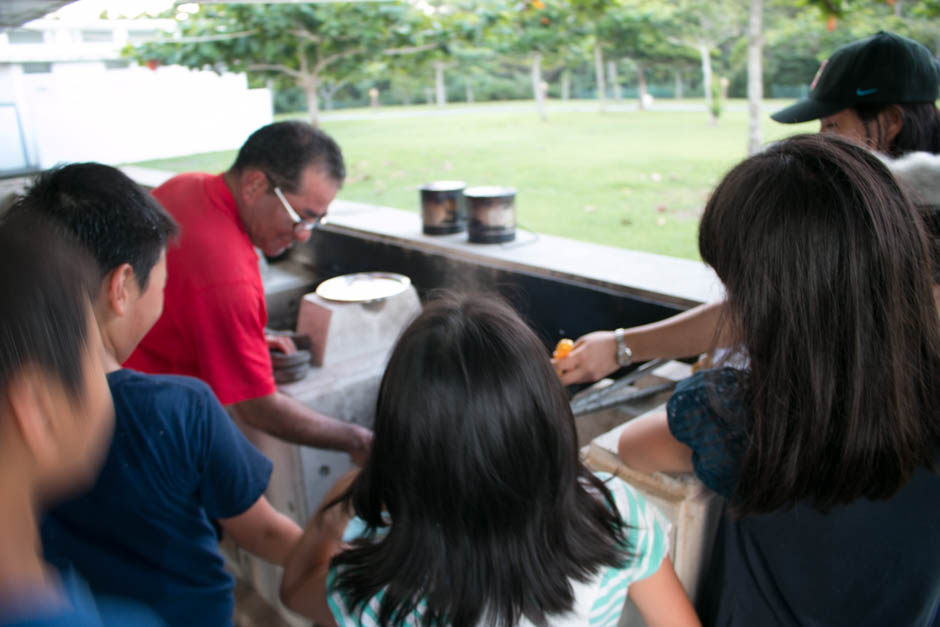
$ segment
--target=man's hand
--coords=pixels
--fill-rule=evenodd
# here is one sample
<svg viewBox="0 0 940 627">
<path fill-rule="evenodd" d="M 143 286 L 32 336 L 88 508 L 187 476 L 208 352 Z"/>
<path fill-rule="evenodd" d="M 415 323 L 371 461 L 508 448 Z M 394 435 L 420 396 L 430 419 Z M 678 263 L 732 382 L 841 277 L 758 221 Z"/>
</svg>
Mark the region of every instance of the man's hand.
<svg viewBox="0 0 940 627">
<path fill-rule="evenodd" d="M 265 432 L 277 438 L 297 444 L 349 453 L 353 463 L 361 466 L 371 453 L 372 431 L 359 425 L 326 416 L 282 393 L 276 392 L 270 395 L 227 405 L 226 410 L 244 424 Z"/>
<path fill-rule="evenodd" d="M 297 351 L 296 346 L 290 336 L 272 333 L 266 330 L 265 333 L 265 338 L 269 350 L 274 350 L 286 354 L 291 354 Z"/>
</svg>

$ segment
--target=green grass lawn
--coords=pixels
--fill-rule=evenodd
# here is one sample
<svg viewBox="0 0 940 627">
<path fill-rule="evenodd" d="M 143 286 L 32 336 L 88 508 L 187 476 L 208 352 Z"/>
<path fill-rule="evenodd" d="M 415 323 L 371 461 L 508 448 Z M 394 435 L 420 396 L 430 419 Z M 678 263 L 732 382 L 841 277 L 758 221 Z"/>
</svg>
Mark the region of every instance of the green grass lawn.
<svg viewBox="0 0 940 627">
<path fill-rule="evenodd" d="M 717 126 L 708 126 L 704 112 L 549 112 L 548 122 L 541 122 L 533 111 L 489 111 L 449 116 L 361 120 L 325 120 L 321 126 L 341 144 L 349 173 L 340 198 L 418 211 L 418 186 L 427 181 L 456 178 L 471 184 L 511 185 L 517 189 L 517 223 L 521 228 L 588 241 L 687 258 L 698 258 L 696 239 L 697 222 L 709 191 L 730 167 L 745 156 L 746 113 L 726 110 Z M 233 150 L 145 162 L 136 165 L 179 171 L 198 170 L 216 172 L 226 169 L 234 159 Z M 783 126 L 765 118 L 764 142 L 801 132 L 816 132 L 818 124 Z"/>
</svg>

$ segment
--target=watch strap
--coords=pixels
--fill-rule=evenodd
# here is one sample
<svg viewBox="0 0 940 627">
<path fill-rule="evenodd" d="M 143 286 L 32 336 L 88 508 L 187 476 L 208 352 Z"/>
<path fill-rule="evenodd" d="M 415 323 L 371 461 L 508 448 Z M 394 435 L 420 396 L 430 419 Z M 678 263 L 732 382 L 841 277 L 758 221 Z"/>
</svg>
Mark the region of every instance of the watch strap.
<svg viewBox="0 0 940 627">
<path fill-rule="evenodd" d="M 625 329 L 619 328 L 615 330 L 616 348 L 616 360 L 620 367 L 627 367 L 633 363 L 633 355 L 631 349 L 626 344 L 624 337 Z"/>
</svg>

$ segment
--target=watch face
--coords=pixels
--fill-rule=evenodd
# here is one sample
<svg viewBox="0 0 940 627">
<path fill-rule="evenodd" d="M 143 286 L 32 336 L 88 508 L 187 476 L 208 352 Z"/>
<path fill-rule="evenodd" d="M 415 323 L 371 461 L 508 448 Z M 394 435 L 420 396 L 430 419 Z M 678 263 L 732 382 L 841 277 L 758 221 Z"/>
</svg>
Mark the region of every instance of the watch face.
<svg viewBox="0 0 940 627">
<path fill-rule="evenodd" d="M 629 348 L 625 346 L 619 347 L 617 356 L 619 365 L 623 367 L 630 365 L 632 358 L 632 354 Z"/>
</svg>

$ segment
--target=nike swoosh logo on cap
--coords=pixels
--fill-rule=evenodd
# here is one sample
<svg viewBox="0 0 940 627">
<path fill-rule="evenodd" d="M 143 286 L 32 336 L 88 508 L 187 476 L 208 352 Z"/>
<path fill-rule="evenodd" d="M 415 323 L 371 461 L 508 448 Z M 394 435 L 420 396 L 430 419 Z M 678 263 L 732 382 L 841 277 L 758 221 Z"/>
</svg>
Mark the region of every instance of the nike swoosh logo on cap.
<svg viewBox="0 0 940 627">
<path fill-rule="evenodd" d="M 856 92 L 857 96 L 865 96 L 873 94 L 877 92 L 878 88 L 865 89 L 865 90 L 858 88 L 857 87 Z"/>
</svg>

